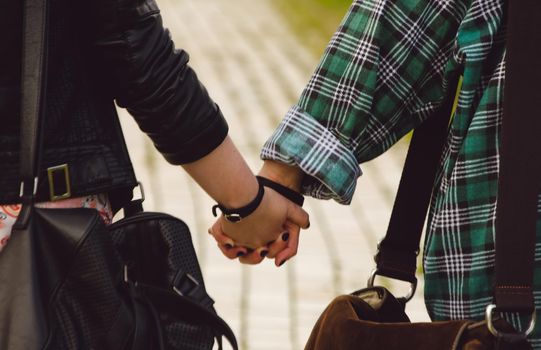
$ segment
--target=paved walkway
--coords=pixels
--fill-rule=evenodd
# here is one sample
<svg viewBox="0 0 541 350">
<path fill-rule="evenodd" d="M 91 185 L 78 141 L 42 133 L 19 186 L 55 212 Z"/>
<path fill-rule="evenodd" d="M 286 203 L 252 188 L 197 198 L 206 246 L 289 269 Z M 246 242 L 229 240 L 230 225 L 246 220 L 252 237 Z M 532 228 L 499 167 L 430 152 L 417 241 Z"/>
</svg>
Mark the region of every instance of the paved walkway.
<svg viewBox="0 0 541 350">
<path fill-rule="evenodd" d="M 128 116 L 122 116 L 132 158 L 139 178 L 145 185 L 148 198 L 145 209 L 165 211 L 184 219 L 191 227 L 209 293 L 215 298 L 218 312 L 229 322 L 236 334 L 243 350 L 297 350 L 302 348 L 319 314 L 334 296 L 364 287 L 373 262 L 376 244 L 385 230 L 404 158 L 405 147 L 402 143 L 380 158 L 362 166 L 365 174 L 360 180 L 353 204 L 347 207 L 308 198 L 305 207 L 311 214 L 311 229 L 303 233 L 297 257 L 278 269 L 269 261 L 257 266 L 244 266 L 224 258 L 206 232 L 213 220 L 210 209 L 213 202 L 179 168 L 168 165 L 154 149 Z M 272 0 L 159 0 L 165 24 L 170 29 L 175 42 L 191 54 L 191 63 L 215 100 L 219 103 L 230 124 L 230 134 L 255 171 L 259 168 L 258 151 L 281 118 L 300 93 L 318 59 L 306 49 L 289 30 L 283 19 L 272 6 Z M 413 320 L 427 320 L 422 301 L 422 292 L 418 291 L 415 300 L 407 304 Z"/>
</svg>

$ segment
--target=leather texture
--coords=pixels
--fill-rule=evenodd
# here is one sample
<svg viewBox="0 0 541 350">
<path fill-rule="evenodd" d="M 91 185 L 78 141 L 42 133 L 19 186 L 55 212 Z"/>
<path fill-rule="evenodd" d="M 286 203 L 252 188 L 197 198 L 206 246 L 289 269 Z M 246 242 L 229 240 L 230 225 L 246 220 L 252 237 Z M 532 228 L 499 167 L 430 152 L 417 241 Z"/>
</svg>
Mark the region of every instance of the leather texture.
<svg viewBox="0 0 541 350">
<path fill-rule="evenodd" d="M 136 185 L 135 177 L 126 151 L 114 104 L 115 100 L 130 111 L 143 131 L 149 135 L 158 149 L 171 163 L 178 164 L 193 161 L 209 153 L 223 141 L 229 129 L 220 111 L 188 64 L 189 56 L 185 51 L 175 49 L 168 32 L 164 28 L 155 2 L 151 0 L 103 0 L 90 2 L 62 0 L 50 0 L 49 18 L 48 53 L 46 61 L 47 77 L 45 114 L 47 121 L 44 132 L 44 150 L 40 167 L 40 183 L 38 200 L 49 200 L 46 168 L 66 163 L 69 165 L 73 194 L 78 195 L 128 189 Z M 1 4 L 0 25 L 4 30 L 0 42 L 0 47 L 7 48 L 0 70 L 0 110 L 3 126 L 0 130 L 0 203 L 18 203 L 19 181 L 19 114 L 22 13 L 22 1 L 9 1 Z"/>
<path fill-rule="evenodd" d="M 160 295 L 153 304 L 163 305 L 159 312 L 163 321 L 164 335 L 164 340 L 168 349 L 212 349 L 214 342 L 215 329 L 196 320 L 203 314 L 208 316 L 203 320 L 210 320 L 211 324 L 226 324 L 222 321 L 211 321 L 219 319 L 213 306 L 214 302 L 206 291 L 203 279 L 191 238 L 190 231 L 185 223 L 174 217 L 163 213 L 139 212 L 126 219 L 114 224 L 110 227 L 115 246 L 128 268 L 127 273 L 129 280 L 140 286 L 149 286 L 146 291 L 155 291 L 154 294 Z M 174 304 L 164 305 L 163 299 L 174 300 L 179 297 L 173 293 L 173 287 L 185 297 L 183 307 L 177 310 L 177 317 L 172 318 L 169 314 L 174 311 Z M 221 334 L 232 335 L 232 331 L 227 326 L 219 328 Z"/>
<path fill-rule="evenodd" d="M 414 131 L 409 147 L 400 182 L 385 237 L 378 245 L 378 252 L 375 258 L 379 275 L 414 283 L 417 264 L 417 257 L 420 250 L 419 245 L 430 201 L 443 146 L 447 137 L 449 121 L 453 107 L 454 96 L 448 95 L 437 111 Z M 449 82 L 449 86 L 457 86 L 459 80 L 458 76 Z"/>
<path fill-rule="evenodd" d="M 206 292 L 188 228 L 183 222 L 169 215 L 157 213 L 138 213 L 107 228 L 94 209 L 38 209 L 30 206 L 28 225 L 16 225 L 9 244 L 0 255 L 0 285 L 8 287 L 0 289 L 0 350 L 84 350 L 88 349 L 117 350 L 211 350 L 216 338 L 219 345 L 224 335 L 237 350 L 236 338 L 230 328 L 215 312 L 212 300 Z"/>
<path fill-rule="evenodd" d="M 321 315 L 313 329 L 304 350 L 453 350 L 528 350 L 532 347 L 525 341 L 513 344 L 501 343 L 491 335 L 484 322 L 475 323 L 467 320 L 420 323 L 410 323 L 404 311 L 404 303 L 396 299 L 384 287 L 374 287 L 361 290 L 350 295 L 342 295 L 333 300 Z M 511 332 L 513 328 L 500 318 L 496 323 L 499 329 Z"/>
<path fill-rule="evenodd" d="M 29 222 L 25 228 L 14 229 L 9 245 L 0 256 L 0 285 L 5 286 L 0 294 L 0 348 L 8 350 L 39 349 L 71 349 L 100 348 L 102 339 L 115 321 L 116 314 L 103 312 L 128 307 L 121 296 L 110 292 L 120 286 L 121 263 L 113 248 L 106 228 L 96 211 L 91 209 L 38 209 L 32 208 Z M 125 334 L 118 333 L 119 338 L 129 335 L 131 329 L 125 329 Z"/>
<path fill-rule="evenodd" d="M 21 138 L 29 139 L 21 142 L 21 157 L 24 159 L 30 159 L 32 161 L 21 162 L 20 169 L 20 175 L 22 180 L 29 180 L 28 185 L 32 184 L 35 175 L 38 171 L 37 169 L 39 158 L 35 156 L 39 143 L 40 138 L 37 134 L 40 129 L 39 125 L 42 102 L 44 100 L 46 81 L 45 65 L 46 51 L 46 37 L 47 1 L 39 2 L 24 1 L 24 10 L 27 15 L 27 20 L 24 21 L 23 37 L 22 92 L 21 100 L 30 101 L 21 105 L 21 117 L 22 123 L 26 126 L 21 133 Z"/>
<path fill-rule="evenodd" d="M 537 83 L 541 77 L 541 70 L 539 38 L 541 34 L 541 27 L 538 22 L 538 15 L 541 11 L 541 2 L 533 0 L 507 1 L 508 20 L 507 25 L 506 75 L 505 80 L 503 106 L 504 112 L 501 130 L 501 143 L 496 221 L 496 231 L 495 284 L 494 293 L 496 306 L 502 311 L 521 311 L 529 313 L 535 309 L 533 285 L 538 207 L 537 200 L 541 184 L 541 121 L 538 103 L 541 98 L 541 89 Z"/>
</svg>

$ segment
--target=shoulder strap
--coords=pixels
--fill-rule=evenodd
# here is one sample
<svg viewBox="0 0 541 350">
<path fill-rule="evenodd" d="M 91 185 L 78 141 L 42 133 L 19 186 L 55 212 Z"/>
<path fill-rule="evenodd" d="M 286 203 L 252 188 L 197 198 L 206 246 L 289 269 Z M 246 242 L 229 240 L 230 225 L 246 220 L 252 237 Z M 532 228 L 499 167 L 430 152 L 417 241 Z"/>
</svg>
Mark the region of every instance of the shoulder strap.
<svg viewBox="0 0 541 350">
<path fill-rule="evenodd" d="M 21 183 L 20 194 L 21 202 L 24 204 L 13 229 L 25 229 L 29 222 L 32 205 L 36 193 L 38 181 L 37 177 L 40 158 L 40 144 L 41 140 L 40 133 L 40 125 L 43 121 L 41 117 L 44 109 L 46 72 L 46 56 L 47 16 L 48 0 L 24 0 L 23 13 L 22 71 L 21 78 L 20 137 L 19 170 Z"/>
<path fill-rule="evenodd" d="M 45 97 L 45 68 L 46 46 L 47 0 L 24 0 L 23 30 L 23 41 L 21 87 L 21 100 L 20 117 L 21 121 L 20 136 L 20 176 L 22 184 L 21 191 L 27 200 L 34 196 L 35 182 L 40 156 L 40 122 L 43 111 L 43 104 Z"/>
<path fill-rule="evenodd" d="M 237 341 L 233 332 L 226 322 L 215 313 L 201 305 L 185 297 L 164 289 L 144 284 L 139 284 L 136 288 L 145 294 L 151 301 L 154 306 L 159 310 L 167 310 L 167 312 L 181 319 L 184 319 L 188 324 L 199 325 L 211 328 L 213 330 L 220 349 L 222 349 L 222 336 L 226 338 L 234 350 L 238 349 Z"/>
<path fill-rule="evenodd" d="M 536 0 L 507 1 L 508 15 L 505 92 L 503 101 L 504 113 L 502 132 L 496 225 L 496 264 L 495 299 L 496 306 L 503 311 L 533 311 L 534 301 L 532 290 L 538 201 L 541 181 L 541 114 L 539 104 L 541 100 L 541 56 L 539 15 L 541 14 L 541 1 Z"/>
<path fill-rule="evenodd" d="M 385 237 L 378 246 L 378 252 L 375 258 L 377 265 L 377 274 L 410 282 L 415 282 L 416 260 L 419 250 L 419 245 L 430 200 L 436 173 L 448 130 L 449 119 L 453 108 L 454 95 L 449 94 L 434 115 L 417 128 L 413 134 L 393 208 L 387 232 Z M 458 76 L 448 82 L 448 91 L 454 91 L 459 81 Z"/>
</svg>

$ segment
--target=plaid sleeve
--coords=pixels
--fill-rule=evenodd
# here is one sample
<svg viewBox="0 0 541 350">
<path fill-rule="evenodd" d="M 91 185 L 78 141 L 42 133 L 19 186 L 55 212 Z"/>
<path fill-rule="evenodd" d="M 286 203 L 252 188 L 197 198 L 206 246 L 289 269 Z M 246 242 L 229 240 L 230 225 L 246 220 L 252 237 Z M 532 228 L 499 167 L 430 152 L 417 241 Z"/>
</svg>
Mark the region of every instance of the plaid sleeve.
<svg viewBox="0 0 541 350">
<path fill-rule="evenodd" d="M 303 185 L 304 192 L 317 198 L 334 199 L 340 203 L 350 203 L 360 172 L 359 164 L 378 156 L 425 119 L 439 105 L 445 92 L 444 70 L 453 52 L 455 35 L 466 8 L 463 0 L 423 0 L 419 1 L 401 0 L 359 0 L 353 2 L 342 23 L 327 47 L 320 62 L 296 105 L 290 110 L 274 133 L 265 144 L 261 153 L 262 159 L 272 159 L 299 166 L 308 175 Z"/>
</svg>

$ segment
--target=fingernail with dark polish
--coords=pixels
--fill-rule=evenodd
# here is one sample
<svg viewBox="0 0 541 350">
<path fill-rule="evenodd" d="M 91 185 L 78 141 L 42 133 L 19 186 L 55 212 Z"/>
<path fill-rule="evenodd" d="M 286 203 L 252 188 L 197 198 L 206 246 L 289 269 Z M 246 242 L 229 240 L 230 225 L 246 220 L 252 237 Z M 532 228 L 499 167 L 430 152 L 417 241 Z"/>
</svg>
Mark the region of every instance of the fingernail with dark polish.
<svg viewBox="0 0 541 350">
<path fill-rule="evenodd" d="M 229 249 L 233 248 L 233 245 L 232 245 L 228 243 L 226 243 L 225 246 L 225 248 L 229 250 Z"/>
<path fill-rule="evenodd" d="M 286 232 L 282 234 L 282 239 L 283 241 L 287 241 L 289 238 L 289 234 L 290 233 Z"/>
<path fill-rule="evenodd" d="M 260 256 L 263 258 L 267 256 L 268 252 L 267 250 L 263 250 L 260 252 Z"/>
<path fill-rule="evenodd" d="M 287 259 L 283 261 L 279 264 L 279 268 L 280 267 L 287 261 Z"/>
<path fill-rule="evenodd" d="M 241 251 L 239 251 L 236 256 L 239 257 L 241 257 L 245 255 L 245 253 Z"/>
</svg>

